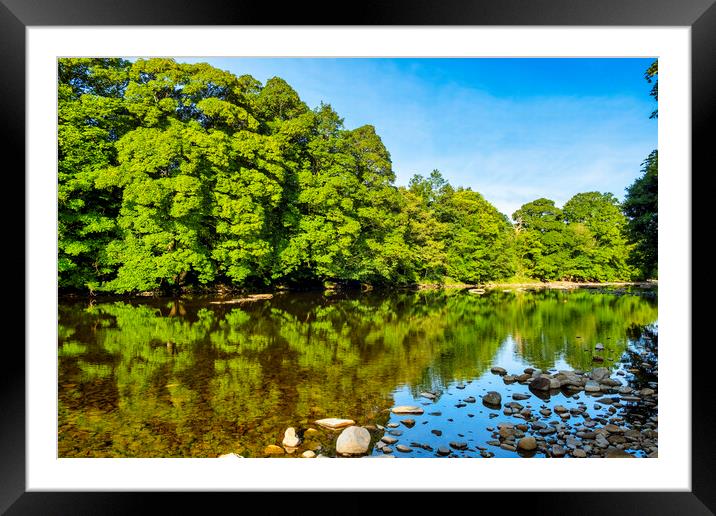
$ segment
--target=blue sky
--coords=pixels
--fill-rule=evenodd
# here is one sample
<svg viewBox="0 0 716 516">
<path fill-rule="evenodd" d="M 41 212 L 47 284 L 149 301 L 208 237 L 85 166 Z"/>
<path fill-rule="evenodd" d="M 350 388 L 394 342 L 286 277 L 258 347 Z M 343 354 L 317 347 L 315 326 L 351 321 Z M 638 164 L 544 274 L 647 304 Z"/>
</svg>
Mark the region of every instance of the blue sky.
<svg viewBox="0 0 716 516">
<path fill-rule="evenodd" d="M 632 58 L 575 59 L 559 58 L 462 58 L 458 59 L 404 58 L 176 58 L 185 62 L 206 62 L 239 75 L 248 73 L 263 83 L 274 75 L 284 78 L 311 108 L 323 101 L 332 105 L 350 129 L 366 124 L 374 125 L 391 155 L 397 183 L 405 185 L 414 173 L 426 175 L 436 168 L 455 186 L 466 186 L 480 192 L 501 211 L 510 216 L 520 205 L 540 197 L 549 197 L 560 206 L 576 193 L 588 191 L 611 192 L 621 200 L 625 189 L 639 175 L 642 161 L 657 145 L 657 121 L 648 119 L 656 104 L 649 95 L 651 86 L 642 76 L 652 59 Z"/>
</svg>

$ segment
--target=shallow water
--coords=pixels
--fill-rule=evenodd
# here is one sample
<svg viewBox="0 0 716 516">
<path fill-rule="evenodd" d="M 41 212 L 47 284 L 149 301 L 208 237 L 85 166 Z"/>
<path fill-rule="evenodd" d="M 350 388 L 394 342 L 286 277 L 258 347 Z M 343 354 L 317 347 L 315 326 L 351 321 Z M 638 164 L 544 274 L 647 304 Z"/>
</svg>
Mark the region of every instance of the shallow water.
<svg viewBox="0 0 716 516">
<path fill-rule="evenodd" d="M 353 419 L 359 425 L 399 424 L 398 444 L 421 444 L 408 453 L 395 452 L 398 457 L 436 457 L 435 449 L 452 441 L 466 441 L 468 450 L 453 450 L 453 456 L 479 456 L 478 445 L 499 457 L 514 457 L 518 454 L 487 444 L 498 422 L 525 422 L 483 405 L 480 397 L 488 391 L 500 391 L 503 405 L 517 392 L 532 396 L 520 403 L 538 415 L 538 409 L 562 404 L 568 409 L 584 403 L 590 416 L 619 417 L 593 405 L 598 396 L 556 390 L 541 398 L 520 383 L 507 384 L 489 369 L 497 365 L 516 375 L 528 367 L 550 370 L 610 368 L 614 376 L 639 388 L 654 380 L 635 373 L 632 362 L 644 348 L 644 328 L 656 333 L 657 305 L 655 292 L 594 289 L 572 290 L 497 290 L 478 295 L 461 291 L 343 294 L 287 293 L 248 303 L 226 303 L 217 298 L 125 300 L 61 301 L 59 308 L 58 387 L 59 396 L 58 441 L 59 457 L 214 457 L 231 452 L 247 457 L 263 457 L 266 445 L 281 445 L 284 430 L 291 425 L 301 433 L 309 427 L 319 429 L 291 457 L 310 447 L 332 457 L 338 433 L 315 426 L 316 419 L 332 417 Z M 388 410 L 395 405 L 416 405 L 424 409 L 423 415 L 394 415 Z M 373 431 L 371 455 L 384 455 L 374 446 L 384 432 Z M 419 396 L 423 390 L 438 393 L 434 402 Z M 654 408 L 638 416 L 642 421 L 656 415 Z M 407 418 L 416 420 L 411 429 L 400 422 Z M 477 401 L 457 407 L 469 395 Z M 596 343 L 604 344 L 604 352 L 594 352 Z M 604 357 L 604 362 L 593 363 L 593 355 Z M 539 419 L 547 424 L 557 415 Z"/>
</svg>

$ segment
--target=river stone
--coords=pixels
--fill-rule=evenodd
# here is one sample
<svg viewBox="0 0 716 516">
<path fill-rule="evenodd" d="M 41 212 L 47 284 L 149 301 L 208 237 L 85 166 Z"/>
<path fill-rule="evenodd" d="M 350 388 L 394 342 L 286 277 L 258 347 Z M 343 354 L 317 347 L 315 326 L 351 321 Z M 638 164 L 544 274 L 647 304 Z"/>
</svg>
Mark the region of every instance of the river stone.
<svg viewBox="0 0 716 516">
<path fill-rule="evenodd" d="M 392 408 L 392 412 L 396 414 L 423 414 L 424 410 L 422 408 L 415 406 L 399 406 Z"/>
<path fill-rule="evenodd" d="M 451 447 L 452 447 L 459 450 L 465 450 L 468 446 L 469 445 L 465 442 L 460 441 L 460 442 L 453 441 L 449 443 Z"/>
<path fill-rule="evenodd" d="M 442 435 L 442 431 L 437 429 L 433 429 L 432 431 L 431 429 L 431 433 L 437 436 L 441 436 Z"/>
<path fill-rule="evenodd" d="M 450 455 L 450 450 L 447 448 L 443 446 L 442 446 L 438 448 L 437 453 L 438 455 L 442 456 L 446 456 Z"/>
<path fill-rule="evenodd" d="M 315 421 L 315 423 L 321 426 L 332 429 L 338 429 L 351 426 L 356 423 L 352 420 L 346 419 L 332 418 L 328 418 Z"/>
<path fill-rule="evenodd" d="M 309 428 L 305 430 L 303 435 L 304 437 L 305 438 L 313 436 L 319 434 L 319 430 L 313 428 Z"/>
<path fill-rule="evenodd" d="M 389 445 L 392 444 L 396 443 L 398 440 L 393 437 L 386 435 L 381 438 L 381 441 Z"/>
<path fill-rule="evenodd" d="M 514 436 L 515 432 L 514 428 L 503 427 L 501 428 L 500 428 L 498 434 L 499 432 L 500 437 L 506 439 Z"/>
<path fill-rule="evenodd" d="M 476 401 L 476 399 L 474 397 L 470 396 L 466 398 L 463 401 L 467 403 L 475 403 Z"/>
<path fill-rule="evenodd" d="M 275 445 L 268 445 L 264 450 L 264 454 L 271 455 L 282 455 L 285 453 L 284 449 L 279 446 Z"/>
<path fill-rule="evenodd" d="M 624 431 L 620 427 L 614 424 L 608 424 L 604 426 L 605 430 L 610 433 L 621 433 Z"/>
<path fill-rule="evenodd" d="M 549 379 L 550 385 L 550 389 L 559 389 L 561 386 L 561 381 L 555 378 L 551 378 Z"/>
<path fill-rule="evenodd" d="M 535 377 L 529 385 L 529 390 L 544 391 L 550 391 L 550 379 L 542 377 Z"/>
<path fill-rule="evenodd" d="M 618 448 L 608 448 L 605 453 L 605 458 L 635 458 L 634 456 L 623 450 Z"/>
<path fill-rule="evenodd" d="M 316 456 L 315 452 L 311 451 L 312 450 L 308 450 L 304 452 L 303 451 L 302 457 L 305 458 L 315 458 Z"/>
<path fill-rule="evenodd" d="M 514 383 L 518 379 L 514 376 L 510 375 L 505 375 L 501 377 L 505 383 L 508 384 Z"/>
<path fill-rule="evenodd" d="M 525 400 L 530 398 L 532 396 L 528 394 L 517 393 L 512 394 L 512 396 L 513 400 Z"/>
<path fill-rule="evenodd" d="M 601 389 L 599 383 L 593 380 L 589 380 L 585 385 L 585 391 L 588 392 L 600 392 Z"/>
<path fill-rule="evenodd" d="M 598 382 L 605 378 L 608 378 L 610 375 L 610 370 L 605 367 L 599 367 L 593 369 L 589 375 L 591 379 Z"/>
<path fill-rule="evenodd" d="M 653 389 L 649 388 L 644 388 L 638 392 L 642 396 L 649 396 L 654 394 L 655 392 Z"/>
<path fill-rule="evenodd" d="M 488 391 L 482 398 L 483 403 L 487 405 L 500 407 L 502 399 L 500 393 L 493 391 Z"/>
<path fill-rule="evenodd" d="M 432 400 L 436 399 L 438 397 L 434 394 L 429 392 L 421 392 L 419 396 L 422 397 Z"/>
<path fill-rule="evenodd" d="M 585 451 L 581 449 L 573 449 L 571 453 L 573 457 L 578 458 L 584 458 L 587 456 Z"/>
<path fill-rule="evenodd" d="M 388 446 L 385 446 L 382 448 L 382 452 L 385 454 L 389 454 L 393 452 L 393 449 Z"/>
<path fill-rule="evenodd" d="M 526 373 L 522 373 L 524 374 L 518 375 L 514 378 L 516 378 L 518 382 L 524 382 L 530 378 L 531 378 L 531 374 Z"/>
<path fill-rule="evenodd" d="M 229 454 L 224 454 L 219 456 L 219 458 L 230 459 L 239 459 L 244 458 L 244 457 L 235 453 L 227 453 Z"/>
<path fill-rule="evenodd" d="M 369 431 L 364 428 L 357 426 L 350 426 L 342 431 L 336 442 L 336 452 L 343 454 L 363 454 L 367 452 L 369 447 L 371 437 Z"/>
<path fill-rule="evenodd" d="M 536 449 L 537 447 L 536 439 L 533 437 L 524 437 L 518 441 L 517 446 L 520 449 L 527 451 L 531 451 Z"/>
<path fill-rule="evenodd" d="M 494 374 L 500 375 L 503 376 L 507 374 L 506 368 L 505 370 L 504 368 L 497 366 L 491 368 L 491 372 Z"/>
<path fill-rule="evenodd" d="M 406 426 L 406 427 L 411 428 L 415 425 L 415 420 L 413 419 L 403 419 L 405 420 L 401 420 L 401 423 Z"/>
<path fill-rule="evenodd" d="M 413 451 L 409 446 L 403 445 L 397 445 L 396 448 L 399 451 L 403 453 L 409 453 Z"/>
<path fill-rule="evenodd" d="M 294 448 L 298 446 L 300 442 L 300 440 L 296 434 L 295 428 L 290 427 L 286 429 L 282 443 L 286 447 Z"/>
<path fill-rule="evenodd" d="M 566 451 L 562 446 L 558 445 L 553 445 L 551 451 L 553 457 L 563 457 L 566 453 Z"/>
</svg>

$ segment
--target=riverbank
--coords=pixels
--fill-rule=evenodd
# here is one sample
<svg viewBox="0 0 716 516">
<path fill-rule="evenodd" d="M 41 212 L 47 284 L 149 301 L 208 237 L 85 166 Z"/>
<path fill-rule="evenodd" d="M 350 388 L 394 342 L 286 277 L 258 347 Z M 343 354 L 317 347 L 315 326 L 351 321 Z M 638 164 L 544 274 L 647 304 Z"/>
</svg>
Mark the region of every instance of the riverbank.
<svg viewBox="0 0 716 516">
<path fill-rule="evenodd" d="M 262 289 L 248 289 L 221 285 L 200 288 L 194 287 L 171 292 L 151 291 L 121 294 L 100 292 L 58 291 L 58 297 L 65 299 L 116 297 L 121 298 L 180 297 L 192 295 L 223 296 L 235 296 L 239 302 L 264 299 L 269 299 L 272 295 L 287 292 L 350 292 L 387 291 L 394 290 L 398 291 L 443 290 L 471 290 L 476 291 L 498 289 L 566 289 L 612 287 L 634 287 L 644 289 L 658 288 L 658 281 L 652 280 L 635 282 L 572 282 L 568 281 L 532 282 L 493 282 L 477 284 L 472 284 L 455 282 L 435 283 L 421 283 L 399 286 L 376 286 L 363 283 L 352 283 L 344 284 L 333 282 L 326 282 L 322 284 L 309 284 L 298 286 L 291 286 L 279 285 L 274 287 Z"/>
</svg>

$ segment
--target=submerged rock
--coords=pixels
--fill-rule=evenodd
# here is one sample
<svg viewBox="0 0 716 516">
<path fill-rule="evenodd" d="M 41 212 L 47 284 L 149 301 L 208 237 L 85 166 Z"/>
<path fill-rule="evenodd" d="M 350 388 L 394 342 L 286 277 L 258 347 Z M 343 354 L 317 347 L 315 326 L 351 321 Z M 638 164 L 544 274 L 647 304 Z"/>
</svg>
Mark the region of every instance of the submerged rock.
<svg viewBox="0 0 716 516">
<path fill-rule="evenodd" d="M 634 456 L 623 450 L 618 448 L 608 448 L 605 453 L 605 458 L 635 458 Z"/>
<path fill-rule="evenodd" d="M 482 398 L 483 403 L 490 406 L 499 407 L 501 404 L 502 399 L 500 393 L 493 391 L 488 391 Z"/>
<path fill-rule="evenodd" d="M 505 370 L 504 368 L 497 366 L 491 368 L 491 372 L 494 374 L 500 375 L 503 376 L 507 374 L 506 368 Z"/>
<path fill-rule="evenodd" d="M 355 455 L 356 454 L 363 454 L 367 452 L 370 444 L 370 432 L 364 428 L 357 426 L 350 426 L 342 431 L 336 442 L 336 453 Z"/>
<path fill-rule="evenodd" d="M 518 441 L 517 446 L 520 450 L 530 451 L 535 450 L 537 447 L 536 439 L 533 437 L 524 437 Z"/>
<path fill-rule="evenodd" d="M 550 379 L 543 377 L 536 377 L 530 382 L 529 387 L 530 390 L 541 391 L 549 391 L 551 387 Z"/>
<path fill-rule="evenodd" d="M 264 454 L 269 455 L 281 455 L 285 454 L 285 453 L 284 449 L 279 446 L 275 445 L 268 445 L 264 450 Z"/>
</svg>

